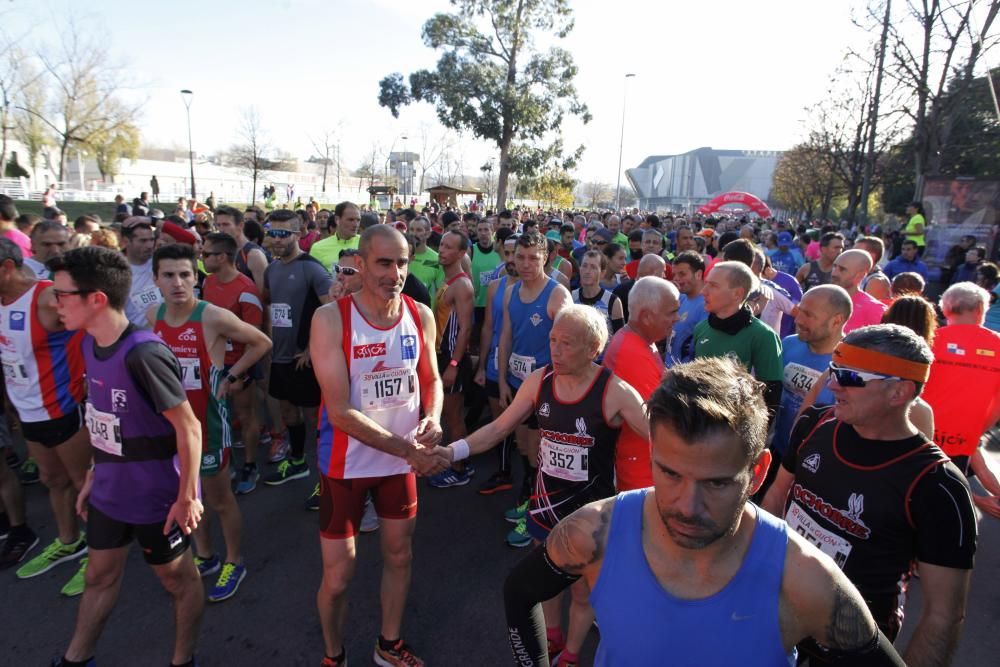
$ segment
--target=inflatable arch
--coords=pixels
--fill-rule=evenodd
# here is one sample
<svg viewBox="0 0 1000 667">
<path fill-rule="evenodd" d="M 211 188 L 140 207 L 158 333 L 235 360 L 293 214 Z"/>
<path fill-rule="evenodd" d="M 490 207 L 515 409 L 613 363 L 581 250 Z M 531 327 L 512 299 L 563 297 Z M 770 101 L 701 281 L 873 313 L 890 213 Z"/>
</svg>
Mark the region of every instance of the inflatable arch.
<svg viewBox="0 0 1000 667">
<path fill-rule="evenodd" d="M 724 206 L 737 204 L 745 206 L 762 218 L 770 217 L 772 213 L 767 204 L 752 194 L 744 192 L 730 192 L 719 195 L 698 209 L 698 213 L 707 214 L 713 213 Z"/>
</svg>

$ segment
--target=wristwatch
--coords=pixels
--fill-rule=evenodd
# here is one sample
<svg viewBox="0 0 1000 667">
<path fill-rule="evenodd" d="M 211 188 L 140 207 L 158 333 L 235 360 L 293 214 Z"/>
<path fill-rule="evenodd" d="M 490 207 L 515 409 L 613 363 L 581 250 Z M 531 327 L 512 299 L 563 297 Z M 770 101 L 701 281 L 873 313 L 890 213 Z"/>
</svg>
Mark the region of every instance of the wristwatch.
<svg viewBox="0 0 1000 667">
<path fill-rule="evenodd" d="M 241 379 L 235 376 L 230 373 L 231 374 L 227 374 L 226 378 L 224 379 L 231 384 L 233 384 L 237 383 L 241 381 Z"/>
</svg>

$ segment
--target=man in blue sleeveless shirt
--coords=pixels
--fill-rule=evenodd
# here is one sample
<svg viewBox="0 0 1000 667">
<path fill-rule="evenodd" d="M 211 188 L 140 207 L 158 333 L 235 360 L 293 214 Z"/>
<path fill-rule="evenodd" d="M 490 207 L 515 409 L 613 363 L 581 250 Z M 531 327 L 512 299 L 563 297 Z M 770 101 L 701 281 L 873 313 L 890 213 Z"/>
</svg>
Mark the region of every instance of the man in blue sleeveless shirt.
<svg viewBox="0 0 1000 667">
<path fill-rule="evenodd" d="M 96 643 L 118 597 L 130 541 L 138 540 L 144 557 L 175 602 L 176 636 L 171 666 L 194 665 L 194 651 L 204 604 L 204 593 L 199 573 L 188 550 L 189 535 L 198 526 L 203 510 L 198 491 L 202 436 L 200 423 L 191 408 L 182 383 L 180 366 L 175 356 L 155 334 L 131 324 L 123 312 L 130 291 L 131 273 L 126 257 L 109 249 L 91 246 L 73 250 L 49 263 L 54 273 L 56 309 L 67 330 L 86 329 L 82 345 L 88 383 L 86 422 L 94 450 L 93 465 L 78 496 L 77 511 L 86 519 L 89 561 L 74 635 L 63 657 L 52 662 L 58 666 L 93 665 Z"/>
<path fill-rule="evenodd" d="M 886 638 L 880 633 L 860 594 L 834 563 L 780 521 L 747 500 L 763 482 L 771 457 L 765 446 L 767 419 L 762 387 L 734 359 L 705 358 L 674 367 L 648 402 L 654 486 L 588 504 L 556 525 L 544 544 L 509 573 L 504 592 L 510 644 L 518 666 L 548 665 L 539 602 L 550 598 L 581 577 L 587 581 L 602 636 L 594 665 L 736 665 L 787 666 L 796 644 L 810 636 L 828 648 L 841 666 L 904 665 Z"/>
</svg>

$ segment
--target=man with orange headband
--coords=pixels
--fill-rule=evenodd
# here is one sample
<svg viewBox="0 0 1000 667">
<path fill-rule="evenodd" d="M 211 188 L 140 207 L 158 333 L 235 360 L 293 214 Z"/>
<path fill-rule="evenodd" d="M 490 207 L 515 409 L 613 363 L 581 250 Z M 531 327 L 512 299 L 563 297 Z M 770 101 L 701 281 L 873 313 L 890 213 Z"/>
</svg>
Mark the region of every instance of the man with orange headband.
<svg viewBox="0 0 1000 667">
<path fill-rule="evenodd" d="M 909 329 L 896 325 L 877 325 L 854 330 L 833 350 L 829 387 L 836 400 L 834 408 L 808 408 L 795 424 L 783 466 L 765 499 L 764 508 L 784 515 L 789 525 L 837 562 L 862 594 L 884 634 L 895 640 L 902 622 L 905 594 L 912 562 L 918 562 L 924 601 L 916 628 L 903 657 L 907 665 L 948 665 L 955 651 L 963 620 L 977 539 L 975 519 L 968 483 L 955 465 L 912 424 L 907 413 L 929 377 L 933 354 L 925 341 Z M 824 665 L 822 651 L 812 644 L 799 647 L 812 658 L 812 665 Z"/>
</svg>

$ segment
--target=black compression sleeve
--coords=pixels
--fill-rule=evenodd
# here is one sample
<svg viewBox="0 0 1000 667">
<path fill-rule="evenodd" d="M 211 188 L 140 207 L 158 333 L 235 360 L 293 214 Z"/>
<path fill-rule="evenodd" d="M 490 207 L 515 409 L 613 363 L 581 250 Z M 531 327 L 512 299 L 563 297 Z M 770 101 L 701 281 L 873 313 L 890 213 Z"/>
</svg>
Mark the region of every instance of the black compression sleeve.
<svg viewBox="0 0 1000 667">
<path fill-rule="evenodd" d="M 516 665 L 520 667 L 549 667 L 544 617 L 539 603 L 552 598 L 575 582 L 580 577 L 566 572 L 553 563 L 547 554 L 546 547 L 542 545 L 534 550 L 511 570 L 504 584 L 504 603 L 510 643 Z"/>
<path fill-rule="evenodd" d="M 773 381 L 765 382 L 765 390 L 764 397 L 768 410 L 769 417 L 768 422 L 769 429 L 770 429 L 780 409 L 781 397 L 783 386 L 783 381 Z"/>
<path fill-rule="evenodd" d="M 881 631 L 877 629 L 877 634 L 870 644 L 854 651 L 847 651 L 831 652 L 828 656 L 828 664 L 834 667 L 906 667 L 905 663 L 889 640 Z"/>
<path fill-rule="evenodd" d="M 612 333 L 615 333 L 625 326 L 625 322 L 624 318 L 619 318 L 617 319 L 612 319 L 611 321 L 612 329 Z"/>
</svg>

